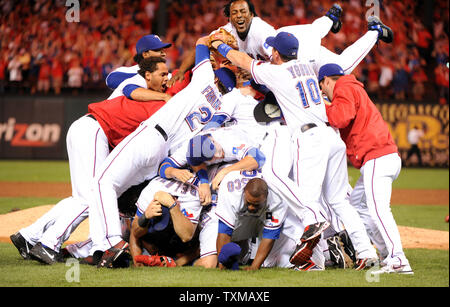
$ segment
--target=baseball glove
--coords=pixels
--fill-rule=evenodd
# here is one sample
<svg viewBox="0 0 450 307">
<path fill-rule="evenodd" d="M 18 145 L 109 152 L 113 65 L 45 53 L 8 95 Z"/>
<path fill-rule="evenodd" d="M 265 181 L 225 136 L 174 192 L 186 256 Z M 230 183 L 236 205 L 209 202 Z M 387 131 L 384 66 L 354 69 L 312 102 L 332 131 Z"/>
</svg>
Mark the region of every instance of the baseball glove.
<svg viewBox="0 0 450 307">
<path fill-rule="evenodd" d="M 209 36 L 209 39 L 208 46 L 211 50 L 212 46 L 212 43 L 219 40 L 223 42 L 228 45 L 234 49 L 238 49 L 238 47 L 236 39 L 232 34 L 223 28 L 220 28 L 220 29 Z"/>
<path fill-rule="evenodd" d="M 134 258 L 135 262 L 144 264 L 146 266 L 168 267 L 176 267 L 176 264 L 173 258 L 165 256 L 153 255 L 152 256 L 148 255 L 136 255 Z"/>
</svg>

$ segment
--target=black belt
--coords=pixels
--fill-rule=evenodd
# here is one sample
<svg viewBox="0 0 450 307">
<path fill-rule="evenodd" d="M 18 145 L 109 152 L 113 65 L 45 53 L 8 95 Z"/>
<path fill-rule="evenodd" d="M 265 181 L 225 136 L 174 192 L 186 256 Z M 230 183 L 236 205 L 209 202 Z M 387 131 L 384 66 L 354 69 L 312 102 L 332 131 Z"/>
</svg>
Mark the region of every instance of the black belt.
<svg viewBox="0 0 450 307">
<path fill-rule="evenodd" d="M 306 124 L 301 127 L 301 131 L 302 133 L 307 131 L 308 130 L 312 128 L 316 127 L 318 126 L 314 123 L 309 123 L 307 124 Z M 330 126 L 329 122 L 325 122 L 326 126 Z"/>
<path fill-rule="evenodd" d="M 91 118 L 95 120 L 96 121 L 98 120 L 91 114 L 87 114 L 86 116 Z"/>
<path fill-rule="evenodd" d="M 168 139 L 168 137 L 165 131 L 157 124 L 155 127 L 155 128 L 159 133 L 160 131 L 160 133 L 166 142 Z"/>
</svg>

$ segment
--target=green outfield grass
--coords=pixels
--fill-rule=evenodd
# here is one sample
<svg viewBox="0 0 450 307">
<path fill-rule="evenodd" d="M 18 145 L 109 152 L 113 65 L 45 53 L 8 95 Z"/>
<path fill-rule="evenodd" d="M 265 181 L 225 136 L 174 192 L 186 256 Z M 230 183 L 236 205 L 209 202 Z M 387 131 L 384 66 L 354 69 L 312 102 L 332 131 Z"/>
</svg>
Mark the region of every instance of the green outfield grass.
<svg viewBox="0 0 450 307">
<path fill-rule="evenodd" d="M 0 160 L 0 181 L 26 181 L 35 182 L 39 181 L 46 182 L 69 182 L 70 178 L 69 165 L 67 161 L 34 161 Z M 417 189 L 449 189 L 449 169 L 406 168 L 403 168 L 399 177 L 394 183 L 394 188 Z M 349 166 L 349 180 L 353 186 L 360 175 L 359 170 Z"/>
<path fill-rule="evenodd" d="M 449 255 L 448 251 L 412 249 L 405 250 L 407 255 L 415 271 L 415 276 L 383 275 L 378 279 L 366 278 L 366 272 L 358 272 L 351 269 L 331 269 L 320 272 L 299 272 L 283 269 L 264 269 L 255 272 L 237 271 L 223 271 L 191 267 L 169 268 L 134 268 L 110 270 L 97 268 L 85 265 L 79 265 L 79 282 L 70 282 L 66 281 L 66 275 L 73 280 L 74 264 L 59 263 L 51 266 L 42 265 L 34 261 L 24 261 L 11 244 L 1 243 L 0 248 L 1 259 L 0 264 L 0 286 L 21 286 L 30 287 L 37 286 L 50 287 L 54 286 L 63 287 L 105 287 L 128 286 L 163 287 L 417 287 L 421 286 L 440 287 L 449 287 Z"/>
</svg>

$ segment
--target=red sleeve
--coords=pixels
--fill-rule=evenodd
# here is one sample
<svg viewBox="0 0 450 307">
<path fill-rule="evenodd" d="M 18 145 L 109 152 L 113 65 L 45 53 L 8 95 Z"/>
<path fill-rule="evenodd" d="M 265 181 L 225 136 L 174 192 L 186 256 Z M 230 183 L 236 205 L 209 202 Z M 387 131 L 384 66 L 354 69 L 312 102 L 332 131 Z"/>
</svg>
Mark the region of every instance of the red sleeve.
<svg viewBox="0 0 450 307">
<path fill-rule="evenodd" d="M 337 90 L 334 95 L 331 105 L 326 105 L 326 111 L 328 119 L 330 125 L 336 128 L 341 129 L 347 127 L 350 123 L 356 116 L 356 109 L 353 94 L 350 90 Z"/>
<path fill-rule="evenodd" d="M 173 96 L 179 92 L 183 89 L 190 83 L 192 75 L 192 71 L 190 70 L 189 70 L 184 74 L 184 78 L 182 81 L 178 81 L 173 84 L 173 86 L 167 89 L 166 93 L 172 96 Z M 177 71 L 175 71 L 174 70 L 173 75 L 175 75 Z"/>
</svg>

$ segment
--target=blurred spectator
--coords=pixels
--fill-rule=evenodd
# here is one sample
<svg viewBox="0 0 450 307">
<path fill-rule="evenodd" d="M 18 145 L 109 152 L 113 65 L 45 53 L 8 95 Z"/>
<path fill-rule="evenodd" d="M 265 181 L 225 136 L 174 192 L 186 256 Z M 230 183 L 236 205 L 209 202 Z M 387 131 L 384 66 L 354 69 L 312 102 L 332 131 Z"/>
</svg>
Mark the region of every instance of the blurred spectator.
<svg viewBox="0 0 450 307">
<path fill-rule="evenodd" d="M 22 74 L 21 65 L 22 65 L 19 59 L 19 55 L 15 55 L 9 63 L 8 65 L 9 77 L 10 85 L 13 92 L 17 92 L 19 89 L 21 85 L 22 79 Z"/>
<path fill-rule="evenodd" d="M 419 67 L 414 68 L 412 72 L 412 79 L 413 85 L 412 89 L 413 99 L 416 101 L 422 101 L 425 94 L 425 84 L 428 80 L 428 78 L 424 70 L 421 66 L 417 66 Z"/>
<path fill-rule="evenodd" d="M 56 57 L 52 60 L 51 71 L 52 87 L 54 91 L 55 94 L 58 95 L 61 93 L 62 84 L 63 82 L 64 72 L 62 63 L 59 57 Z"/>
<path fill-rule="evenodd" d="M 405 68 L 405 64 L 403 66 L 401 62 L 396 62 L 395 65 L 395 70 L 393 78 L 393 82 L 394 98 L 397 100 L 405 100 L 406 98 L 406 94 L 409 90 L 409 75 Z"/>
<path fill-rule="evenodd" d="M 0 94 L 2 94 L 5 92 L 6 78 L 6 73 L 8 64 L 6 56 L 6 54 L 2 52 L 0 52 Z"/>
<path fill-rule="evenodd" d="M 46 94 L 49 92 L 50 88 L 51 68 L 49 61 L 47 57 L 43 57 L 40 62 L 40 66 L 37 85 L 37 90 L 38 92 L 42 92 Z"/>
<path fill-rule="evenodd" d="M 386 99 L 390 97 L 391 91 L 391 83 L 393 79 L 393 68 L 389 62 L 385 61 L 381 66 L 380 68 L 379 87 L 380 87 L 379 94 L 379 98 L 382 99 Z"/>
<path fill-rule="evenodd" d="M 435 80 L 437 88 L 439 95 L 439 103 L 443 105 L 448 103 L 449 99 L 449 70 L 448 63 L 444 64 L 445 63 L 441 63 L 439 64 L 438 64 L 434 71 L 435 75 Z"/>
<path fill-rule="evenodd" d="M 72 89 L 72 93 L 74 94 L 78 94 L 82 86 L 83 75 L 84 73 L 83 69 L 80 64 L 78 60 L 75 60 L 73 66 L 69 69 L 67 73 L 68 77 L 68 87 Z"/>
</svg>

